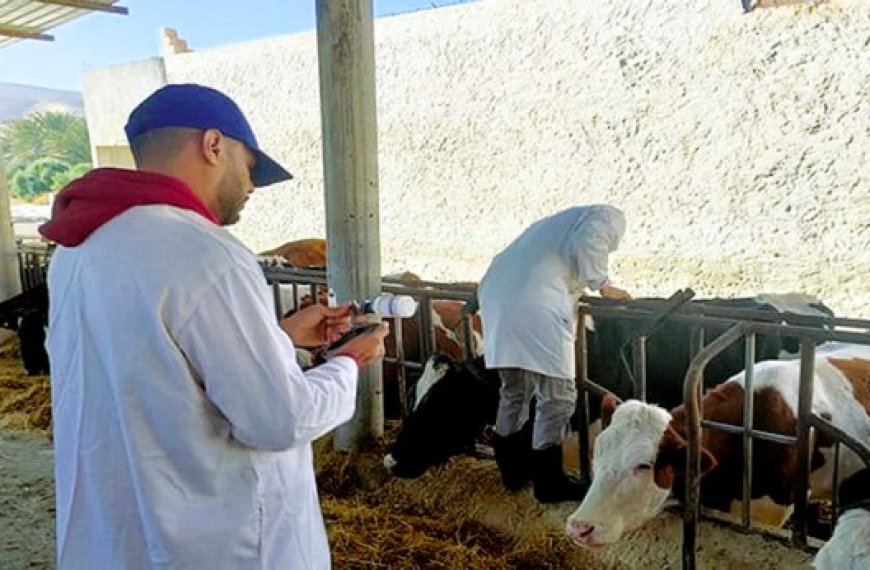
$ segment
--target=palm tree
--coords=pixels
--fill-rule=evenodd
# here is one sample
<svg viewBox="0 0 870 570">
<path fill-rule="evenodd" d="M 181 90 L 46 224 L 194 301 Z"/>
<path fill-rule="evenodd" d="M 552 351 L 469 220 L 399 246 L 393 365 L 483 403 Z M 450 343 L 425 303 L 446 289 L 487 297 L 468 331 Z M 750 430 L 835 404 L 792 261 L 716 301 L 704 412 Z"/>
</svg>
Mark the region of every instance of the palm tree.
<svg viewBox="0 0 870 570">
<path fill-rule="evenodd" d="M 73 114 L 61 112 L 44 112 L 30 115 L 0 126 L 0 151 L 10 174 L 41 159 L 54 159 L 73 165 L 91 162 L 89 138 L 85 121 L 82 117 Z"/>
</svg>

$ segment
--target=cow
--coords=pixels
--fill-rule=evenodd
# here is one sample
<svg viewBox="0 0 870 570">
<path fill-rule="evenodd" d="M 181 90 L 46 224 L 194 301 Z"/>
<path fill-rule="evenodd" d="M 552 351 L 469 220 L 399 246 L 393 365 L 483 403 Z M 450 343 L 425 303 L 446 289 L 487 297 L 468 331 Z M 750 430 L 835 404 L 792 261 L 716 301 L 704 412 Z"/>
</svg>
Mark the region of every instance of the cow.
<svg viewBox="0 0 870 570">
<path fill-rule="evenodd" d="M 424 371 L 414 390 L 414 413 L 408 416 L 399 435 L 392 445 L 390 453 L 384 459 L 385 466 L 397 477 L 415 478 L 423 474 L 430 466 L 444 462 L 451 457 L 471 448 L 486 424 L 494 422 L 498 401 L 499 376 L 495 371 L 486 369 L 481 356 L 458 363 L 447 355 L 435 354 L 427 360 Z M 450 410 L 445 422 L 444 410 Z"/>
<path fill-rule="evenodd" d="M 308 268 L 314 267 L 319 268 L 325 268 L 327 263 L 326 258 L 326 252 L 327 248 L 325 240 L 320 238 L 309 238 L 291 241 L 273 249 L 260 253 L 260 256 L 266 258 L 280 258 L 293 267 Z"/>
<path fill-rule="evenodd" d="M 833 535 L 823 546 L 816 555 L 812 566 L 818 570 L 854 570 L 870 568 L 870 469 L 865 468 L 842 481 L 838 491 L 840 514 Z"/>
<path fill-rule="evenodd" d="M 625 531 L 640 527 L 659 513 L 672 491 L 678 500 L 684 497 L 686 449 L 685 409 L 680 405 L 670 412 L 659 406 L 634 400 L 621 404 L 612 396 L 606 396 L 602 404 L 602 421 L 606 426 L 594 442 L 592 485 L 580 506 L 567 520 L 566 532 L 573 541 L 585 548 L 615 543 Z M 864 444 L 870 443 L 870 348 L 846 345 L 836 350 L 820 350 L 814 362 L 814 390 L 812 410 Z M 799 370 L 800 360 L 759 361 L 754 368 L 753 429 L 788 435 L 796 435 Z M 702 503 L 707 507 L 728 511 L 732 501 L 742 499 L 742 436 L 708 429 L 703 431 L 701 445 Z M 797 491 L 797 450 L 792 446 L 756 440 L 754 446 L 752 498 L 767 497 L 778 505 L 792 505 Z M 709 391 L 701 400 L 704 419 L 742 426 L 745 372 L 741 372 Z M 816 438 L 816 446 L 822 446 L 821 438 Z"/>
<path fill-rule="evenodd" d="M 48 307 L 49 303 L 47 287 L 45 283 L 41 283 L 7 300 L 0 303 L 0 326 L 17 332 L 19 339 L 23 365 L 29 375 L 49 374 L 49 359 L 45 348 L 46 328 L 48 324 Z"/>
<path fill-rule="evenodd" d="M 626 365 L 631 366 L 631 351 L 623 349 L 644 324 L 639 320 L 615 317 L 596 317 L 587 332 L 588 377 L 621 398 L 626 399 L 634 396 L 634 385 Z M 690 325 L 677 321 L 667 320 L 647 339 L 647 383 L 648 401 L 654 401 L 669 408 L 682 402 L 682 385 L 690 360 L 689 339 L 693 329 Z M 457 422 L 459 413 L 439 398 L 431 401 L 419 404 L 412 413 L 415 428 L 408 434 L 400 432 L 397 441 L 401 440 L 403 449 L 400 454 L 416 465 L 433 466 L 445 458 L 448 450 L 457 450 L 464 447 L 450 438 L 460 436 L 454 431 L 441 433 L 439 439 L 427 438 L 426 444 L 414 442 L 415 433 L 437 433 L 445 423 L 444 417 Z M 704 385 L 712 387 L 717 377 L 720 381 L 741 371 L 745 366 L 741 343 L 711 361 Z M 797 349 L 779 336 L 759 335 L 756 344 L 756 360 L 775 359 L 785 350 Z M 717 307 L 744 308 L 759 308 L 759 303 L 754 299 L 713 299 L 702 302 Z M 494 414 L 485 408 L 473 409 L 469 412 L 477 415 L 475 421 L 460 420 L 467 426 L 494 424 Z M 590 393 L 590 421 L 594 421 L 600 409 L 600 397 Z M 708 339 L 726 328 L 720 325 L 709 328 Z M 820 304 L 822 314 L 829 315 L 831 311 Z M 479 434 L 462 434 L 463 441 L 475 436 Z M 432 426 L 420 427 L 424 421 L 434 422 Z M 621 355 L 627 352 L 624 365 Z M 492 389 L 497 393 L 498 383 Z"/>
</svg>

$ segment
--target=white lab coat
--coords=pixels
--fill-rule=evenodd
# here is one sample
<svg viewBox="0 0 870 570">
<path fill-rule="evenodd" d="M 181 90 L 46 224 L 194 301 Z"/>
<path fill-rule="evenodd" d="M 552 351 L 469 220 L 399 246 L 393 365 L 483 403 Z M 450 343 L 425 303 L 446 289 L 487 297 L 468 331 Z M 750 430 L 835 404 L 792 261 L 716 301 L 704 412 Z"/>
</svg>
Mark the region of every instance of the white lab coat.
<svg viewBox="0 0 870 570">
<path fill-rule="evenodd" d="M 625 217 L 619 209 L 607 205 L 595 205 L 568 209 L 534 223 L 504 250 L 495 257 L 480 283 L 478 292 L 484 335 L 484 357 L 487 368 L 519 368 L 554 377 L 571 378 L 575 376 L 574 344 L 576 336 L 577 316 L 576 304 L 585 289 L 597 290 L 608 283 L 608 256 L 617 246 L 625 230 Z"/>
<path fill-rule="evenodd" d="M 193 212 L 163 205 L 137 206 L 104 224 L 77 248 L 57 248 L 49 270 L 50 325 L 47 343 L 51 360 L 56 464 L 58 568 L 66 569 L 200 568 L 205 569 L 324 569 L 330 566 L 327 540 L 318 502 L 310 442 L 349 419 L 354 411 L 357 371 L 354 360 L 342 356 L 305 373 L 296 364 L 293 344 L 277 325 L 271 293 L 253 254 L 224 230 Z"/>
</svg>

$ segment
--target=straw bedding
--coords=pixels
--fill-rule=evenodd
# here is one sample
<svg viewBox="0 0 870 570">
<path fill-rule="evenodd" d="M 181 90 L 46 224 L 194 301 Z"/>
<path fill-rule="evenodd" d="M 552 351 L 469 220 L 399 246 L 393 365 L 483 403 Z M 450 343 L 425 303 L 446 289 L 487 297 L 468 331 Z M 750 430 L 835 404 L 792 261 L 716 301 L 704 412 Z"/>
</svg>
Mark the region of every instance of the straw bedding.
<svg viewBox="0 0 870 570">
<path fill-rule="evenodd" d="M 51 404 L 49 380 L 48 376 L 27 376 L 20 359 L 20 351 L 17 338 L 14 337 L 0 344 L 0 427 L 17 430 L 35 431 L 51 436 Z"/>
<path fill-rule="evenodd" d="M 379 463 L 385 448 L 380 446 L 351 460 L 349 455 L 332 449 L 332 440 L 326 437 L 315 445 L 316 466 L 323 510 L 331 542 L 335 568 L 562 568 L 583 564 L 588 554 L 571 546 L 562 533 L 552 531 L 561 528 L 565 514 L 537 504 L 527 491 L 512 495 L 502 489 L 494 463 L 466 457 L 458 457 L 412 481 L 391 478 Z"/>
</svg>

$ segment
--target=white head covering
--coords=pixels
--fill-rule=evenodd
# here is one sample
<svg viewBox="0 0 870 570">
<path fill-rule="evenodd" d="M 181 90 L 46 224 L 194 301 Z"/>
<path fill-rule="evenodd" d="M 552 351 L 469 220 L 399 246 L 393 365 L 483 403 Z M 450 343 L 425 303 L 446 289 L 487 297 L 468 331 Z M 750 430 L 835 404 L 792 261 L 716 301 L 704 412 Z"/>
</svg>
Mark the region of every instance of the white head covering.
<svg viewBox="0 0 870 570">
<path fill-rule="evenodd" d="M 610 253 L 616 250 L 626 230 L 626 222 L 624 214 L 618 208 L 608 205 L 593 205 L 586 208 L 584 214 L 577 218 L 572 232 L 572 238 L 566 241 L 566 245 L 572 248 L 572 252 L 565 252 L 574 260 L 577 280 L 585 287 L 592 290 L 598 290 L 609 282 L 608 261 Z"/>
</svg>

